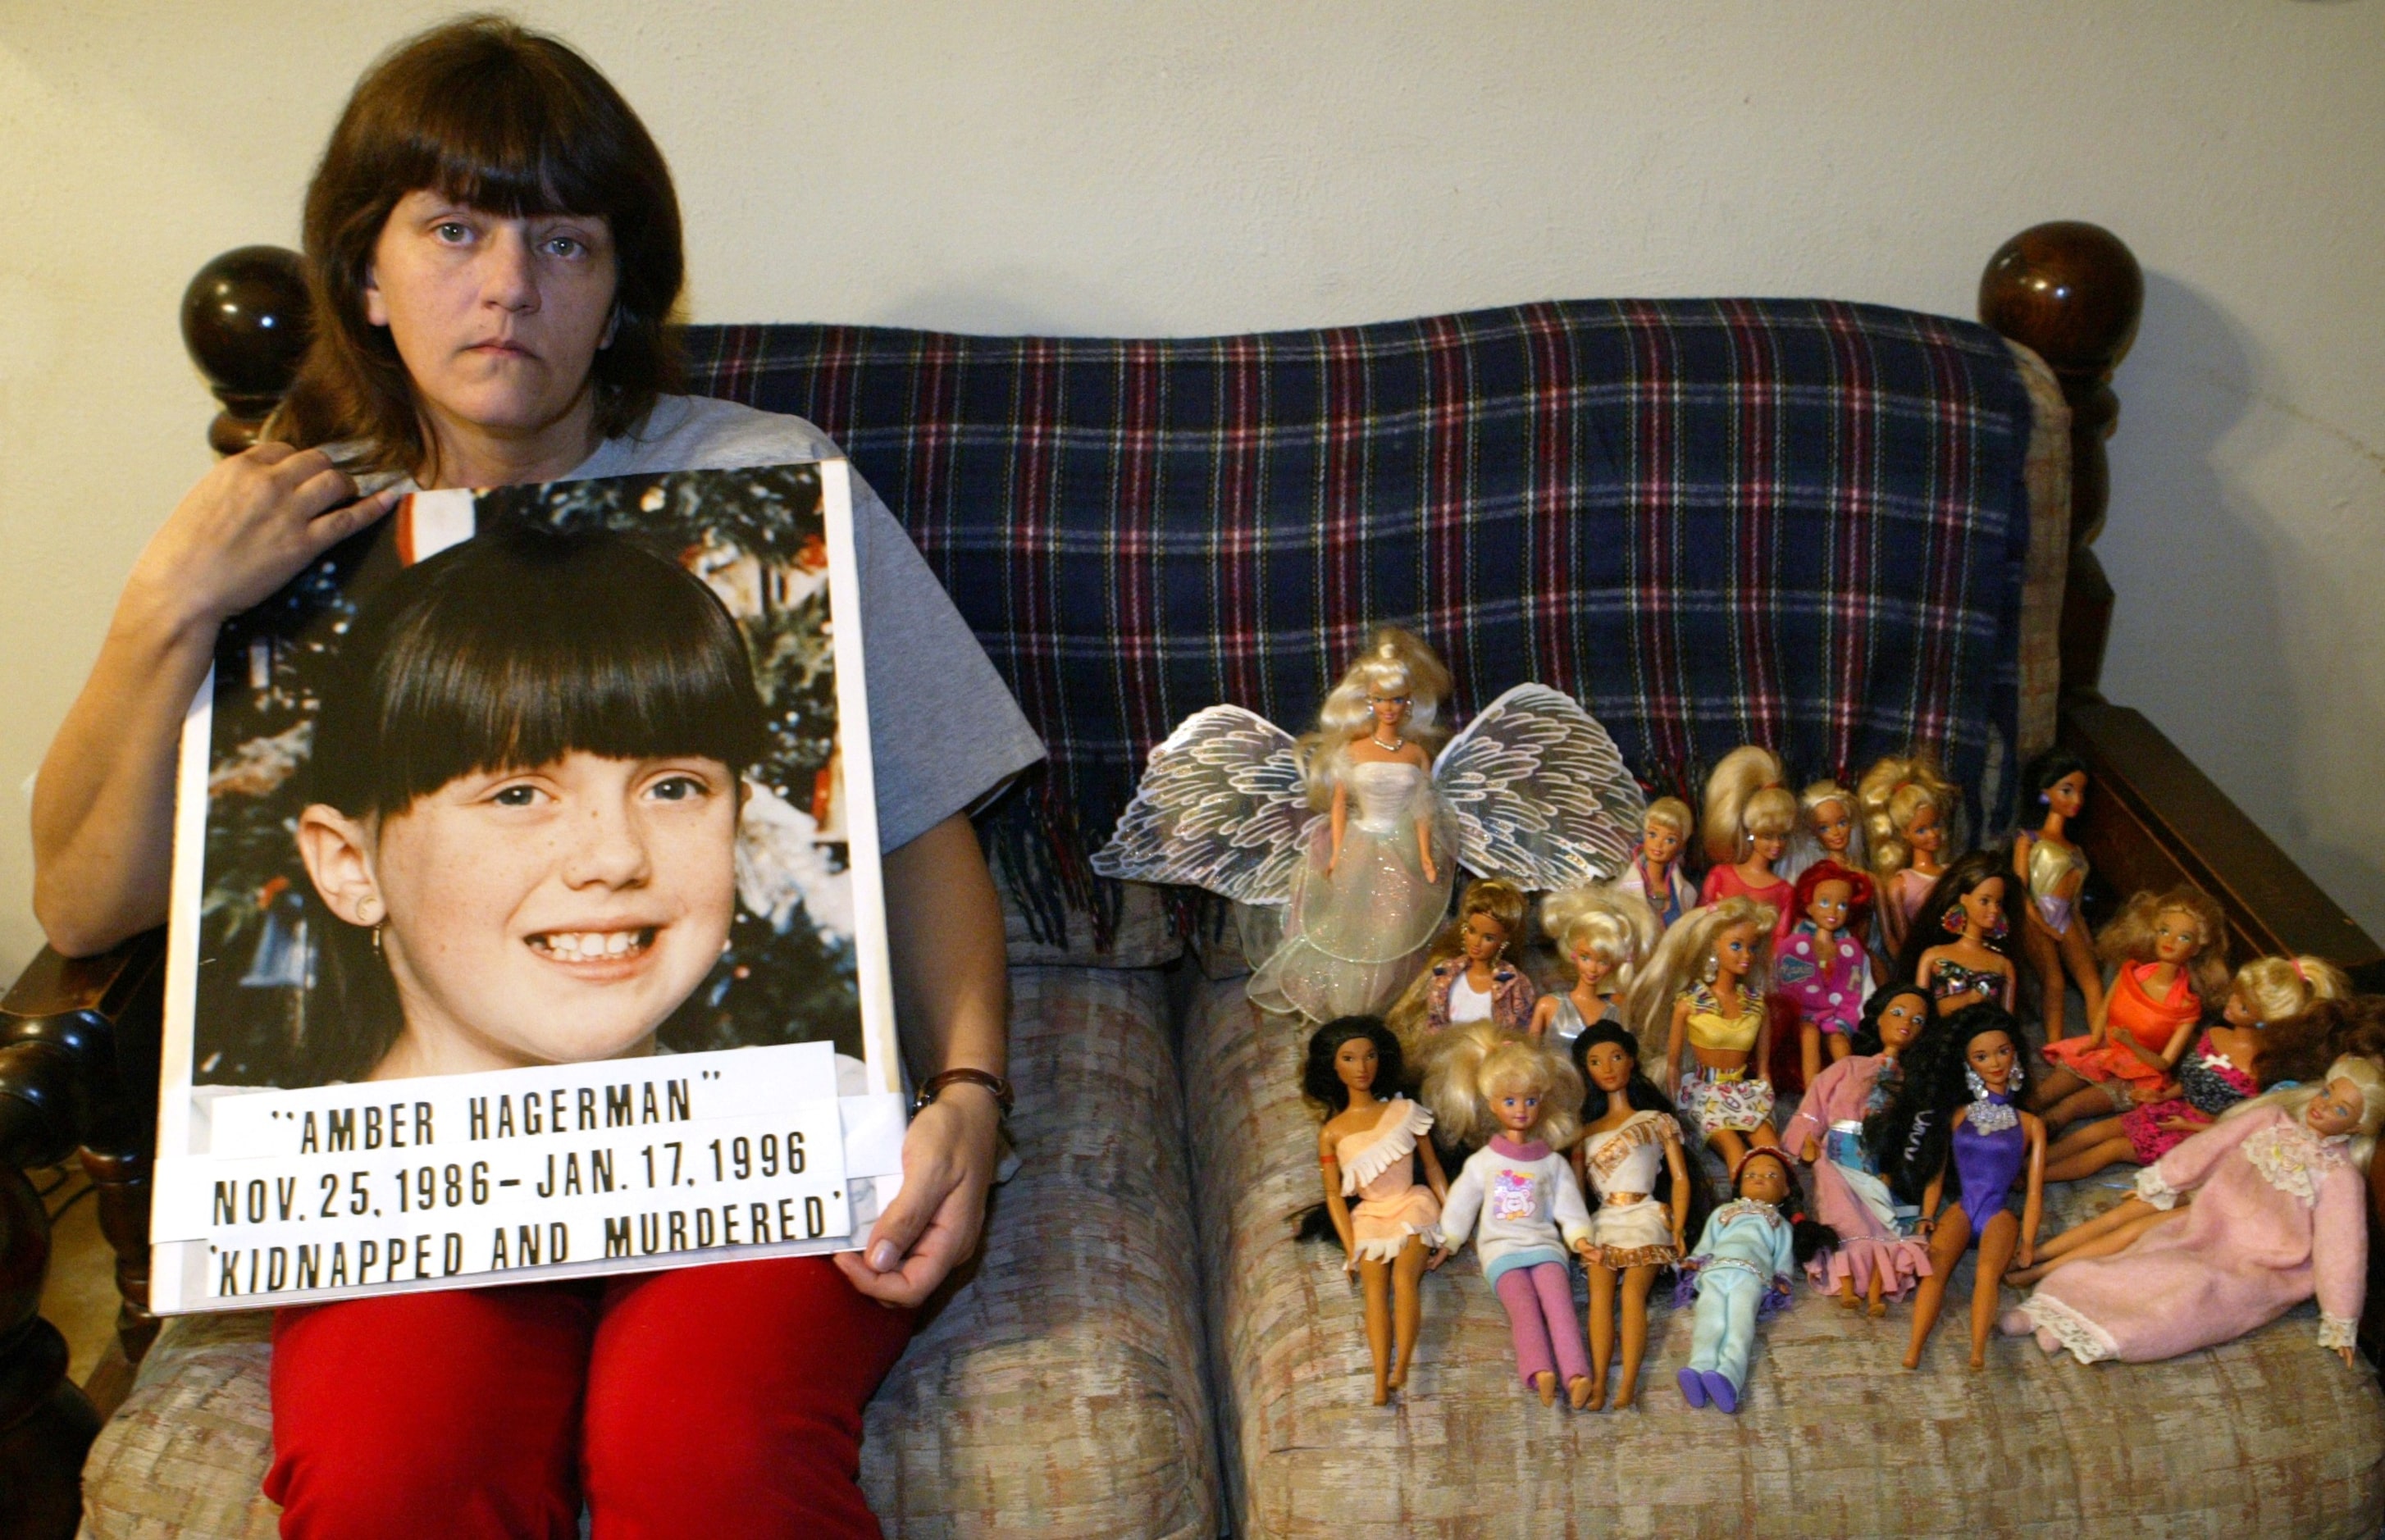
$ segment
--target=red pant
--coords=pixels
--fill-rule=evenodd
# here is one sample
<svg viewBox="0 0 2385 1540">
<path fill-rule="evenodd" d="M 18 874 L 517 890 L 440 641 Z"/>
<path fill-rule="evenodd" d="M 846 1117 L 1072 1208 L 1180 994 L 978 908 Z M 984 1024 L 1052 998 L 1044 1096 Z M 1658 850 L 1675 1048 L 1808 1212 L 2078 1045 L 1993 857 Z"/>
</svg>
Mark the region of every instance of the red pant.
<svg viewBox="0 0 2385 1540">
<path fill-rule="evenodd" d="M 597 1540 L 643 1540 L 653 1536 L 880 1535 L 856 1483 L 863 1406 L 906 1343 L 913 1317 L 860 1297 L 825 1257 L 724 1263 L 603 1280 L 406 1294 L 278 1312 L 271 1374 L 275 1458 L 263 1490 L 283 1507 L 283 1536 L 575 1537 L 584 1494 Z"/>
</svg>

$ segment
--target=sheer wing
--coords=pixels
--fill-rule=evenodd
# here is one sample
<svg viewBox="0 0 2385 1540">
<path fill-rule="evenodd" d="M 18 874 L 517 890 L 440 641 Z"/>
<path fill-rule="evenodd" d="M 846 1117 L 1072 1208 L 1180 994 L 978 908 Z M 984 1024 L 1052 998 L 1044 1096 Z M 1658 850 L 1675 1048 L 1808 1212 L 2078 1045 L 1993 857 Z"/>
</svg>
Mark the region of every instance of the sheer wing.
<svg viewBox="0 0 2385 1540">
<path fill-rule="evenodd" d="M 1152 752 L 1139 788 L 1110 839 L 1091 860 L 1103 876 L 1133 880 L 1196 886 L 1248 904 L 1287 902 L 1303 831 L 1316 815 L 1308 805 L 1292 736 L 1259 715 L 1239 707 L 1219 704 L 1192 714 Z"/>
<path fill-rule="evenodd" d="M 1573 699 L 1547 686 L 1528 683 L 1509 689 L 1482 710 L 1440 753 L 1434 774 L 1437 789 L 1458 826 L 1459 860 L 1477 873 L 1508 878 L 1530 890 L 1551 890 L 1611 878 L 1626 865 L 1640 837 L 1645 798 L 1605 729 Z"/>
</svg>

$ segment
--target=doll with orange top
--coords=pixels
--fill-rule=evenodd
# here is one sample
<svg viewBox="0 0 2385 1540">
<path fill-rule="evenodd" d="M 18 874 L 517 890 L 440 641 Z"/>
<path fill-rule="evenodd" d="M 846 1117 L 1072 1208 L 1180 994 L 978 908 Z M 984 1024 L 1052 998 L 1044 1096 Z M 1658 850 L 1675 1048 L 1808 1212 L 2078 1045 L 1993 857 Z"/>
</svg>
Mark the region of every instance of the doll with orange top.
<svg viewBox="0 0 2385 1540">
<path fill-rule="evenodd" d="M 1727 753 L 1707 778 L 1700 837 L 1711 866 L 1700 889 L 1700 903 L 1710 906 L 1729 898 L 1745 898 L 1768 906 L 1778 914 L 1789 909 L 1792 896 L 1791 886 L 1776 870 L 1797 818 L 1797 801 L 1785 787 L 1780 762 L 1769 750 L 1747 744 Z"/>
<path fill-rule="evenodd" d="M 2112 987 L 2085 1035 L 2049 1042 L 2042 1051 L 2052 1069 L 2032 1101 L 2056 1131 L 2084 1118 L 2132 1109 L 2139 1090 L 2155 1091 L 2166 1083 L 2205 1013 L 2223 1005 L 2229 986 L 2224 918 L 2215 901 L 2196 888 L 2182 886 L 2162 894 L 2138 893 L 2096 938 L 2097 952 L 2115 966 Z"/>
<path fill-rule="evenodd" d="M 2026 889 L 2029 902 L 2020 905 L 2021 949 L 2039 979 L 2042 1014 L 2049 1045 L 2066 1037 L 2065 971 L 2079 990 L 2091 1025 L 2102 1022 L 2104 987 L 2087 931 L 2076 910 L 2090 865 L 2083 851 L 2068 837 L 2068 826 L 2084 811 L 2090 776 L 2083 759 L 2057 747 L 2039 754 L 2024 771 L 2023 787 L 2042 819 L 2037 829 L 2023 828 L 2014 838 L 2011 870 Z"/>
<path fill-rule="evenodd" d="M 1773 982 L 1775 993 L 1795 1017 L 1803 1084 L 1811 1085 L 1821 1071 L 1825 1041 L 1831 1062 L 1846 1058 L 1871 984 L 1867 954 L 1859 938 L 1872 905 L 1873 887 L 1868 877 L 1828 859 L 1806 867 L 1794 884 L 1792 913 L 1773 944 Z"/>
<path fill-rule="evenodd" d="M 1304 1238 L 1323 1238 L 1325 1219 L 1344 1248 L 1346 1271 L 1358 1274 L 1365 1299 L 1366 1330 L 1374 1365 L 1373 1405 L 1384 1405 L 1405 1385 L 1420 1327 L 1420 1276 L 1440 1261 L 1440 1219 L 1448 1186 L 1428 1133 L 1434 1124 L 1431 1112 L 1396 1092 L 1404 1073 L 1400 1044 L 1380 1020 L 1359 1016 L 1342 1018 L 1319 1027 L 1310 1037 L 1303 1073 L 1303 1092 L 1328 1112 L 1317 1140 L 1325 1202 L 1303 1226 Z M 1420 1161 L 1426 1182 L 1417 1186 L 1414 1171 Z M 1378 1085 L 1392 1093 L 1379 1098 Z"/>
<path fill-rule="evenodd" d="M 1460 896 L 1457 917 L 1441 932 L 1429 949 L 1427 964 L 1389 1014 L 1389 1025 L 1410 1045 L 1456 1025 L 1488 1020 L 1509 1033 L 1523 1033 L 1533 1020 L 1539 989 L 1516 959 L 1523 945 L 1527 900 L 1524 891 L 1505 879 L 1484 878 L 1468 883 Z"/>
<path fill-rule="evenodd" d="M 1954 789 L 1926 756 L 1891 757 L 1877 762 L 1861 778 L 1857 790 L 1869 868 L 1876 884 L 1878 955 L 1891 961 L 1903 950 L 1913 919 L 1938 876 L 1942 875 L 1954 799 Z"/>
<path fill-rule="evenodd" d="M 1697 891 L 1681 870 L 1681 860 L 1694 830 L 1694 816 L 1686 803 L 1667 795 L 1649 803 L 1642 817 L 1641 844 L 1613 886 L 1617 891 L 1637 897 L 1649 906 L 1660 927 L 1669 927 L 1698 903 Z"/>
</svg>

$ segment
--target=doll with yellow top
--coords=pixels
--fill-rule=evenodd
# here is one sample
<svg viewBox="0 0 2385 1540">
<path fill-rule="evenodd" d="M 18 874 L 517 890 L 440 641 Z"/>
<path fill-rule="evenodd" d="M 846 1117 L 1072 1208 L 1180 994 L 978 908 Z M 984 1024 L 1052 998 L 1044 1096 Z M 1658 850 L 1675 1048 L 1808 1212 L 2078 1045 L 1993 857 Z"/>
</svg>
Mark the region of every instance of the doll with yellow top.
<svg viewBox="0 0 2385 1540">
<path fill-rule="evenodd" d="M 1613 887 L 1620 893 L 1638 897 L 1653 913 L 1660 928 L 1669 927 L 1698 903 L 1697 891 L 1681 870 L 1681 862 L 1695 828 L 1694 816 L 1686 802 L 1667 795 L 1650 801 L 1642 817 L 1641 843 Z"/>
<path fill-rule="evenodd" d="M 1528 1030 L 1536 1037 L 1545 1037 L 1560 1046 L 1569 1045 L 1592 1025 L 1623 1020 L 1616 998 L 1627 992 L 1637 971 L 1655 951 L 1661 930 L 1655 916 L 1644 901 L 1609 888 L 1585 886 L 1550 896 L 1542 905 L 1542 926 L 1556 949 L 1561 969 L 1570 976 L 1567 989 L 1542 995 L 1533 1006 Z"/>
<path fill-rule="evenodd" d="M 1504 879 L 1483 878 L 1468 883 L 1460 896 L 1457 917 L 1443 928 L 1429 949 L 1427 963 L 1389 1014 L 1389 1025 L 1405 1041 L 1414 1044 L 1455 1026 L 1486 1020 L 1511 1033 L 1523 1033 L 1534 1019 L 1539 988 L 1517 961 L 1525 937 L 1527 897 L 1521 889 Z"/>
<path fill-rule="evenodd" d="M 1783 773 L 1779 757 L 1760 746 L 1744 745 L 1725 755 L 1707 778 L 1700 833 L 1707 858 L 1712 863 L 1700 890 L 1700 903 L 1710 906 L 1729 898 L 1745 898 L 1770 907 L 1777 915 L 1791 905 L 1791 885 L 1776 869 L 1797 821 L 1798 803 L 1783 783 Z"/>
<path fill-rule="evenodd" d="M 1366 1331 L 1374 1366 L 1373 1405 L 1383 1405 L 1405 1385 L 1420 1327 L 1420 1276 L 1440 1261 L 1442 1207 L 1448 1186 L 1428 1133 L 1434 1124 L 1431 1112 L 1396 1092 L 1404 1073 L 1400 1045 L 1380 1021 L 1363 1016 L 1341 1019 L 1319 1027 L 1310 1038 L 1303 1073 L 1303 1092 L 1328 1112 L 1317 1140 L 1325 1202 L 1304 1224 L 1303 1238 L 1324 1238 L 1320 1214 L 1343 1247 L 1346 1271 L 1358 1274 L 1365 1300 Z M 1426 1183 L 1414 1180 L 1420 1161 Z M 1379 1098 L 1378 1085 L 1392 1093 Z"/>
<path fill-rule="evenodd" d="M 2057 1131 L 2084 1118 L 2130 1110 L 2140 1090 L 2154 1092 L 2167 1081 L 2206 1012 L 2223 1005 L 2229 984 L 2224 916 L 2214 900 L 2198 889 L 2183 886 L 2161 894 L 2139 892 L 2096 938 L 2096 952 L 2115 968 L 2111 987 L 2086 1035 L 2049 1041 L 2042 1052 L 2052 1068 L 2032 1102 Z"/>
<path fill-rule="evenodd" d="M 1903 950 L 1914 917 L 1944 867 L 1950 821 L 1954 808 L 1954 790 L 1925 756 L 1890 756 L 1876 762 L 1860 779 L 1856 795 L 1864 826 L 1866 852 L 1877 889 L 1878 955 L 1892 962 Z"/>
<path fill-rule="evenodd" d="M 2065 975 L 2079 987 L 2092 1028 L 2103 1021 L 2104 986 L 2085 925 L 2076 911 L 2090 864 L 2084 851 L 2068 837 L 2068 826 L 2084 812 L 2090 776 L 2083 759 L 2058 747 L 2040 753 L 2024 771 L 2022 787 L 2042 820 L 2037 829 L 2023 828 L 2014 838 L 2011 869 L 2027 892 L 2029 901 L 2019 907 L 2022 950 L 2038 978 L 2047 1044 L 2060 1042 L 2066 1036 Z"/>
<path fill-rule="evenodd" d="M 1630 993 L 1629 1016 L 1643 1049 L 1652 1041 L 1664 1044 L 1656 1082 L 1675 1098 L 1701 1137 L 1733 1166 L 1749 1145 L 1778 1143 L 1771 1121 L 1775 1092 L 1766 1074 L 1770 1029 L 1763 980 L 1777 915 L 1773 909 L 1743 896 L 1695 910 L 1667 934 L 1649 967 Z"/>
</svg>

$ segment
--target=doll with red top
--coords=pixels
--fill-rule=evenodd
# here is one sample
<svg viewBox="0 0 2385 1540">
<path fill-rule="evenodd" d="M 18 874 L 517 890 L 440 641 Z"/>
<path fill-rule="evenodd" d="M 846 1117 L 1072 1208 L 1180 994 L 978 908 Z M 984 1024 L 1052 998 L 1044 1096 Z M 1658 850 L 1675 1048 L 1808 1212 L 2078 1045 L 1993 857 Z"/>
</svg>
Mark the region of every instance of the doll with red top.
<svg viewBox="0 0 2385 1540">
<path fill-rule="evenodd" d="M 1405 1072 L 1398 1040 L 1380 1020 L 1357 1015 L 1325 1024 L 1311 1036 L 1303 1072 L 1303 1092 L 1328 1112 L 1317 1140 L 1325 1202 L 1303 1226 L 1304 1238 L 1323 1238 L 1322 1217 L 1344 1248 L 1345 1271 L 1358 1274 L 1365 1299 L 1366 1331 L 1374 1367 L 1373 1405 L 1384 1405 L 1405 1383 L 1420 1327 L 1420 1276 L 1441 1260 L 1441 1214 L 1448 1186 L 1430 1138 L 1433 1114 L 1396 1092 Z M 1417 1184 L 1414 1172 L 1420 1161 L 1426 1184 Z M 1378 1098 L 1378 1085 L 1392 1092 Z"/>
<path fill-rule="evenodd" d="M 1669 927 L 1698 903 L 1697 891 L 1681 870 L 1681 860 L 1694 829 L 1694 816 L 1686 803 L 1667 795 L 1651 801 L 1643 813 L 1641 843 L 1624 870 L 1612 885 L 1620 892 L 1638 897 L 1654 913 L 1660 927 Z"/>
<path fill-rule="evenodd" d="M 1954 789 L 1928 758 L 1891 756 L 1877 762 L 1862 776 L 1857 790 L 1869 869 L 1877 886 L 1878 950 L 1883 960 L 1893 960 L 1903 950 L 1912 921 L 1944 866 L 1950 822 L 1955 805 Z"/>
<path fill-rule="evenodd" d="M 1873 888 L 1868 877 L 1828 859 L 1806 867 L 1794 884 L 1792 912 L 1773 946 L 1774 997 L 1785 1003 L 1795 1018 L 1803 1083 L 1810 1086 L 1821 1071 L 1824 1041 L 1831 1062 L 1845 1059 L 1871 983 L 1868 957 L 1860 937 L 1872 906 Z"/>
<path fill-rule="evenodd" d="M 1895 980 L 1916 984 L 1929 992 L 1940 1015 L 1950 1015 L 1973 1004 L 1992 1003 L 2010 1009 L 2015 996 L 2015 967 L 2004 949 L 2009 929 L 2004 904 L 2011 883 L 1997 852 L 1973 851 L 1956 860 L 1941 876 L 1917 913 L 1896 966 Z"/>
<path fill-rule="evenodd" d="M 2206 1012 L 2223 1005 L 2229 980 L 2224 917 L 2214 900 L 2198 889 L 2182 886 L 2162 894 L 2138 893 L 2096 938 L 2096 950 L 2116 968 L 2111 987 L 2085 1035 L 2048 1042 L 2042 1053 L 2053 1069 L 2039 1088 L 2034 1103 L 2056 1131 L 2087 1117 L 2128 1111 L 2137 1104 L 2137 1090 L 2155 1091 L 2166 1083 Z"/>
<path fill-rule="evenodd" d="M 2022 950 L 2039 979 L 2042 1014 L 2049 1045 L 2066 1037 L 2065 974 L 2079 987 L 2091 1025 L 2102 1022 L 2104 987 L 2093 950 L 2077 908 L 2090 864 L 2082 849 L 2067 836 L 2068 826 L 2084 812 L 2090 776 L 2083 759 L 2057 747 L 2039 754 L 2024 771 L 2023 787 L 2042 816 L 2039 827 L 2018 831 L 2014 839 L 2011 870 L 2025 888 L 2029 901 L 2019 906 Z"/>
<path fill-rule="evenodd" d="M 1533 1020 L 1539 988 L 1515 960 L 1523 943 L 1527 900 L 1521 888 L 1501 878 L 1483 878 L 1469 883 L 1462 892 L 1456 919 L 1443 928 L 1428 951 L 1428 962 L 1389 1015 L 1390 1025 L 1410 1043 L 1474 1022 L 1488 1021 L 1511 1033 L 1523 1033 Z"/>
<path fill-rule="evenodd" d="M 1745 744 L 1725 755 L 1707 779 L 1701 826 L 1701 840 L 1711 865 L 1700 890 L 1700 903 L 1709 906 L 1729 898 L 1745 898 L 1768 906 L 1778 914 L 1789 909 L 1792 896 L 1791 886 L 1776 870 L 1797 818 L 1797 801 L 1784 785 L 1780 762 L 1769 750 Z"/>
</svg>

